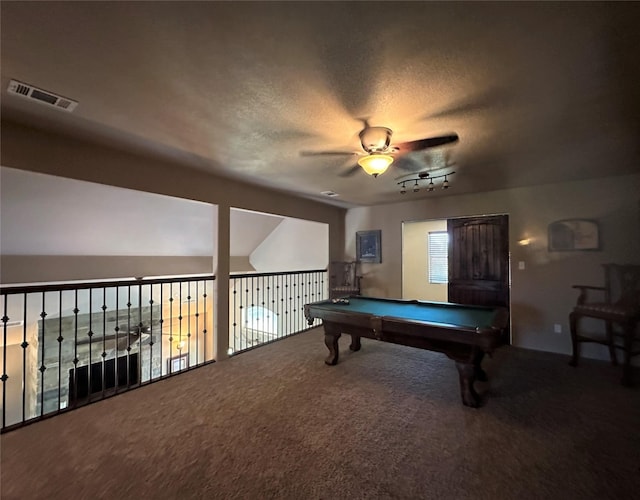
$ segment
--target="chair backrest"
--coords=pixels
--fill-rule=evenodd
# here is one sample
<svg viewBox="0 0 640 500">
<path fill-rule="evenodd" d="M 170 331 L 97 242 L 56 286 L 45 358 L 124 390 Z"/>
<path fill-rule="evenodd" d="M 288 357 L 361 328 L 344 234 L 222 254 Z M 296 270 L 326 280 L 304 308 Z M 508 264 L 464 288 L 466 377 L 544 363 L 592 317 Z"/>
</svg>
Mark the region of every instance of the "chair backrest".
<svg viewBox="0 0 640 500">
<path fill-rule="evenodd" d="M 632 307 L 640 307 L 640 265 L 604 264 L 606 281 L 607 297 L 609 303 L 617 304 Z"/>
<path fill-rule="evenodd" d="M 339 261 L 330 262 L 330 287 L 332 288 L 341 287 L 358 288 L 357 271 L 357 262 Z"/>
</svg>

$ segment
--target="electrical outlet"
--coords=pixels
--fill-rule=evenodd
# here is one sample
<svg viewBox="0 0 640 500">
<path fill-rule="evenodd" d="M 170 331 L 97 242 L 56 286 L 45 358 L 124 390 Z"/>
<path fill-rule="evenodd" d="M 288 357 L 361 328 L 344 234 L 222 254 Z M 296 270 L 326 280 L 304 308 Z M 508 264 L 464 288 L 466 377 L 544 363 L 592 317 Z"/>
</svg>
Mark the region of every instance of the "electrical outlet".
<svg viewBox="0 0 640 500">
<path fill-rule="evenodd" d="M 560 324 L 554 324 L 554 332 L 557 333 L 562 333 L 562 325 Z"/>
</svg>

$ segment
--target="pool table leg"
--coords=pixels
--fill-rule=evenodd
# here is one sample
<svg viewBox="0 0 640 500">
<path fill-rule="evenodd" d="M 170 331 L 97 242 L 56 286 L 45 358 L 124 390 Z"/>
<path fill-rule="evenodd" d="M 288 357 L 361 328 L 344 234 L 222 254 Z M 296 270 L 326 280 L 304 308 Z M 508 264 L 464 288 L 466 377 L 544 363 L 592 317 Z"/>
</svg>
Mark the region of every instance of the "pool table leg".
<svg viewBox="0 0 640 500">
<path fill-rule="evenodd" d="M 326 323 L 324 327 L 325 331 L 325 344 L 329 350 L 329 354 L 325 361 L 326 365 L 335 365 L 338 363 L 339 355 L 339 350 L 338 341 L 341 336 L 340 330 L 335 330 Z"/>
<path fill-rule="evenodd" d="M 474 356 L 474 366 L 475 374 L 474 372 L 475 380 L 483 382 L 489 381 L 486 373 L 481 367 L 481 363 L 484 357 L 485 353 L 484 351 L 478 351 Z"/>
<path fill-rule="evenodd" d="M 349 347 L 351 351 L 359 351 L 361 348 L 361 337 L 353 334 L 351 336 L 352 341 Z"/>
<path fill-rule="evenodd" d="M 464 405 L 475 408 L 479 407 L 480 403 L 480 399 L 479 396 L 475 390 L 473 385 L 475 380 L 476 368 L 475 363 L 469 363 L 456 361 L 456 366 L 458 370 L 462 400 Z"/>
</svg>

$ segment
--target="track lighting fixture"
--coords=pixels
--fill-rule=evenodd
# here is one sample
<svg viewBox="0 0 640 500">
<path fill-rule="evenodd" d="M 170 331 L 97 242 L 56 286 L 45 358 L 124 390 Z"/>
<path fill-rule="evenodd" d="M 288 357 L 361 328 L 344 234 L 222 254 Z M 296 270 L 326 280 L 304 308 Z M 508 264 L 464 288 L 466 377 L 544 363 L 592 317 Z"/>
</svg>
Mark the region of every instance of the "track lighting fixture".
<svg viewBox="0 0 640 500">
<path fill-rule="evenodd" d="M 420 182 L 429 180 L 426 191 L 433 192 L 435 188 L 434 180 L 439 179 L 444 179 L 441 185 L 442 189 L 447 190 L 449 187 L 449 182 L 448 177 L 454 174 L 456 172 L 451 172 L 441 175 L 435 176 L 431 176 L 427 173 L 421 173 L 415 178 L 406 179 L 396 183 L 401 186 L 400 191 L 401 194 L 406 194 L 406 184 L 414 182 L 413 189 L 414 192 L 419 192 L 420 188 Z"/>
</svg>

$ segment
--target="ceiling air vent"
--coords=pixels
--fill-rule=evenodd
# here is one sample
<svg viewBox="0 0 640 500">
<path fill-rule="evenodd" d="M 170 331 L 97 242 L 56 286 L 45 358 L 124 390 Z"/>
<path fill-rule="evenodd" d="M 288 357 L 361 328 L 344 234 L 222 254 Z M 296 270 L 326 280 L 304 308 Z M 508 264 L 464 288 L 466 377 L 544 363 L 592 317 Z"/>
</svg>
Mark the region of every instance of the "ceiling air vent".
<svg viewBox="0 0 640 500">
<path fill-rule="evenodd" d="M 11 94 L 16 95 L 27 99 L 34 100 L 39 102 L 65 111 L 72 112 L 78 104 L 78 102 L 52 93 L 15 80 L 10 80 L 7 91 Z"/>
</svg>

